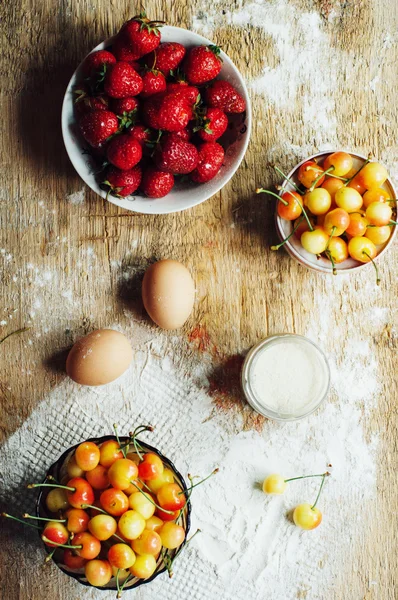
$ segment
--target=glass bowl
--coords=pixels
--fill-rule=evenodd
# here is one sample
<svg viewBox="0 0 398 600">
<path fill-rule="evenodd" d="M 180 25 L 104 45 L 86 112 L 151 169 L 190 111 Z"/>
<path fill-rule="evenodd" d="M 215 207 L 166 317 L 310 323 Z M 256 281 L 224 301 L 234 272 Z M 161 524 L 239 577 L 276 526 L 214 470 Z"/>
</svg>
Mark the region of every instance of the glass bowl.
<svg viewBox="0 0 398 600">
<path fill-rule="evenodd" d="M 64 452 L 58 460 L 51 466 L 47 472 L 44 482 L 48 482 L 50 477 L 54 477 L 57 481 L 61 481 L 65 478 L 66 472 L 66 464 L 76 449 L 79 443 Z M 86 579 L 83 569 L 72 569 L 61 563 L 63 553 L 62 549 L 55 551 L 53 556 L 53 560 L 60 570 L 67 575 L 73 578 L 83 585 L 94 588 Z M 145 452 L 153 452 L 157 454 L 168 468 L 173 471 L 175 482 L 187 493 L 187 486 L 182 476 L 171 461 L 166 457 L 157 449 L 144 442 L 137 439 L 137 442 L 143 447 Z M 185 528 L 185 538 L 182 544 L 177 548 L 173 550 L 167 550 L 167 555 L 172 559 L 185 544 L 190 527 L 191 502 L 187 499 L 187 503 L 181 511 L 180 515 L 176 522 Z M 130 579 L 123 588 L 124 591 L 138 587 L 151 581 L 167 570 L 162 557 L 162 552 L 157 561 L 157 567 L 152 576 L 145 580 L 136 578 Z M 52 488 L 39 488 L 40 490 L 36 504 L 36 515 L 40 517 L 54 518 L 54 513 L 49 512 L 46 506 L 46 496 Z M 114 576 L 106 585 L 94 589 L 103 590 L 117 590 L 116 579 Z M 97 438 L 91 438 L 85 441 L 95 442 L 98 445 L 108 440 L 116 440 L 115 436 L 110 435 Z M 125 443 L 130 439 L 125 436 L 119 436 L 120 443 Z M 49 555 L 51 548 L 44 545 L 45 550 Z M 124 584 L 121 580 L 120 585 Z"/>
<path fill-rule="evenodd" d="M 291 257 L 307 268 L 321 273 L 332 274 L 332 267 L 330 261 L 323 256 L 319 258 L 315 255 L 308 253 L 301 245 L 300 240 L 293 235 L 283 246 Z M 337 272 L 349 273 L 356 272 L 365 267 L 371 267 L 371 263 L 362 263 L 349 257 L 343 262 L 335 265 Z M 290 171 L 287 177 L 299 185 L 297 176 L 300 166 L 306 162 L 315 160 L 320 162 L 329 155 L 340 150 L 331 150 L 326 152 L 321 152 L 310 156 L 303 160 Z M 281 242 L 292 232 L 293 226 L 292 222 L 281 218 L 275 210 L 275 220 L 277 232 Z M 394 225 L 389 239 L 385 243 L 378 247 L 378 253 L 374 260 L 377 261 L 387 250 L 392 244 L 397 232 L 397 227 Z M 353 158 L 354 166 L 358 169 L 368 158 L 354 152 L 347 151 Z M 397 199 L 397 193 L 390 178 L 388 178 L 382 187 L 388 191 L 392 199 Z M 287 191 L 294 191 L 294 187 L 286 180 L 281 186 L 280 195 Z"/>
<path fill-rule="evenodd" d="M 330 368 L 325 354 L 314 342 L 303 336 L 295 334 L 279 334 L 268 337 L 257 344 L 249 351 L 243 364 L 241 375 L 241 384 L 247 400 L 254 410 L 266 417 L 278 421 L 294 421 L 306 417 L 315 411 L 327 397 L 330 389 Z M 313 367 L 318 366 L 320 376 L 315 390 L 310 389 L 314 397 L 298 410 L 276 409 L 266 405 L 266 401 L 260 397 L 259 388 L 255 381 L 254 368 L 259 357 L 266 352 L 271 353 L 276 344 L 287 343 L 292 344 L 303 351 L 306 356 L 306 360 L 313 362 Z M 292 377 L 292 366 L 288 364 L 286 359 L 283 365 L 288 370 L 287 377 Z"/>
</svg>

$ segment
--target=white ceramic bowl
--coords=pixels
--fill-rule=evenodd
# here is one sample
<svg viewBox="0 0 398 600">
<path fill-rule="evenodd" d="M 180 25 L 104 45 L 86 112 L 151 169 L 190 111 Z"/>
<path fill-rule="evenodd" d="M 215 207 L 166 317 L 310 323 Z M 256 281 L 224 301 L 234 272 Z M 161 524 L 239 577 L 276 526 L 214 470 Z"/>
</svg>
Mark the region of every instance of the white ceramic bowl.
<svg viewBox="0 0 398 600">
<path fill-rule="evenodd" d="M 315 255 L 308 252 L 302 247 L 299 239 L 293 235 L 283 246 L 291 257 L 292 257 L 302 265 L 312 270 L 323 273 L 332 274 L 332 268 L 331 263 L 328 259 L 323 257 L 319 258 Z M 338 150 L 332 150 L 330 151 L 318 153 L 306 158 L 294 167 L 290 172 L 287 177 L 292 180 L 297 184 L 300 183 L 297 177 L 298 171 L 301 165 L 308 161 L 316 159 L 319 163 L 327 156 Z M 365 267 L 368 267 L 372 263 L 361 263 L 349 257 L 344 262 L 335 265 L 336 270 L 346 273 L 349 272 L 355 272 Z M 276 227 L 279 238 L 283 241 L 291 232 L 293 228 L 292 222 L 282 219 L 275 211 L 275 217 Z M 386 243 L 378 247 L 378 253 L 375 260 L 377 261 L 386 251 L 393 242 L 397 232 L 397 227 L 393 226 L 389 240 Z M 354 164 L 358 169 L 365 161 L 367 157 L 348 151 L 354 159 Z M 390 179 L 387 180 L 382 187 L 387 190 L 393 199 L 397 198 L 396 192 Z M 281 185 L 280 196 L 287 190 L 293 191 L 294 187 L 286 181 Z"/>
<path fill-rule="evenodd" d="M 181 211 L 200 204 L 218 192 L 231 178 L 238 168 L 244 156 L 250 139 L 251 123 L 251 105 L 246 85 L 236 66 L 226 54 L 221 51 L 220 55 L 223 61 L 219 78 L 227 80 L 235 87 L 244 98 L 247 107 L 244 119 L 242 115 L 230 115 L 230 122 L 234 122 L 234 127 L 236 140 L 227 147 L 223 167 L 214 179 L 204 184 L 178 183 L 168 195 L 159 199 L 152 199 L 137 195 L 124 198 L 117 198 L 109 195 L 108 200 L 121 208 L 141 213 L 152 214 L 164 214 Z M 74 73 L 68 85 L 64 98 L 62 110 L 62 132 L 65 146 L 70 159 L 77 172 L 87 185 L 102 198 L 106 198 L 106 192 L 99 187 L 94 173 L 95 165 L 90 156 L 81 152 L 88 145 L 81 136 L 76 125 L 73 107 L 73 90 L 82 79 L 82 62 Z M 187 48 L 203 44 L 207 45 L 213 42 L 193 32 L 182 28 L 165 26 L 161 28 L 162 42 L 174 41 L 182 44 Z M 109 38 L 91 51 L 97 51 L 111 46 L 114 38 Z"/>
</svg>

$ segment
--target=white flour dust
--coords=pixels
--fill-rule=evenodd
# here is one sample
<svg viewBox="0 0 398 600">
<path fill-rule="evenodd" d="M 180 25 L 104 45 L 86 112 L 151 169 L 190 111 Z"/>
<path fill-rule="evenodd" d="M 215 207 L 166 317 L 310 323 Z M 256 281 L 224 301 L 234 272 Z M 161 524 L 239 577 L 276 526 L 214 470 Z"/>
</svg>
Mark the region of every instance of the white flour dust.
<svg viewBox="0 0 398 600">
<path fill-rule="evenodd" d="M 139 423 L 152 423 L 157 429 L 146 439 L 170 457 L 182 473 L 205 475 L 216 466 L 220 466 L 220 473 L 197 489 L 193 497 L 193 532 L 198 526 L 203 531 L 180 559 L 171 583 L 165 576 L 136 592 L 138 600 L 155 600 L 161 593 L 164 600 L 196 598 L 221 598 L 225 600 L 294 600 L 303 589 L 307 591 L 307 600 L 327 600 L 328 588 L 345 569 L 344 559 L 361 531 L 360 512 L 375 495 L 375 457 L 377 438 L 365 441 L 361 421 L 361 405 L 346 392 L 337 401 L 326 404 L 322 412 L 296 423 L 279 424 L 266 422 L 262 431 L 242 431 L 243 421 L 239 411 L 223 414 L 215 413 L 213 402 L 204 385 L 197 385 L 198 377 L 205 383 L 209 374 L 198 356 L 189 367 L 192 375 L 187 376 L 187 367 L 177 367 L 174 360 L 184 342 L 176 336 L 171 338 L 135 324 L 128 333 L 134 348 L 134 359 L 131 367 L 121 379 L 105 387 L 85 388 L 66 380 L 52 391 L 19 429 L 9 438 L 0 451 L 2 500 L 13 498 L 15 512 L 33 508 L 29 495 L 20 505 L 14 503 L 23 482 L 42 477 L 47 467 L 69 446 L 91 436 L 109 433 L 114 422 L 119 423 L 121 433 L 126 433 Z M 320 506 L 325 515 L 323 525 L 312 533 L 301 532 L 287 519 L 287 512 L 299 502 L 314 500 L 318 484 L 313 480 L 291 484 L 286 494 L 278 498 L 265 497 L 258 485 L 269 472 L 282 472 L 286 477 L 324 471 L 330 462 L 333 466 Z M 98 592 L 78 588 L 79 598 L 98 598 Z M 375 388 L 368 391 L 369 403 L 374 401 Z M 354 508 L 359 518 L 358 522 L 349 518 Z M 31 558 L 33 569 L 38 557 L 35 550 Z M 115 597 L 110 593 L 100 595 L 106 600 Z M 19 461 L 10 460 L 18 452 Z"/>
<path fill-rule="evenodd" d="M 80 205 L 84 203 L 85 199 L 85 189 L 83 186 L 83 188 L 66 196 L 66 200 L 70 203 L 74 205 Z"/>
</svg>

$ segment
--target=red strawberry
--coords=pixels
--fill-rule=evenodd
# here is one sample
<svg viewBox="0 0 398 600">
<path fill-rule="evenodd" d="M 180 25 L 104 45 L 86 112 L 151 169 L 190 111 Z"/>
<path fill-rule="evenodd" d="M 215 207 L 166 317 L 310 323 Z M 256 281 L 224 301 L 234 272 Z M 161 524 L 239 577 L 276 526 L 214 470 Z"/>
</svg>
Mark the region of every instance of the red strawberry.
<svg viewBox="0 0 398 600">
<path fill-rule="evenodd" d="M 191 174 L 191 179 L 195 182 L 200 183 L 204 183 L 215 177 L 222 165 L 224 158 L 224 151 L 221 145 L 216 142 L 207 142 L 200 145 L 198 149 L 198 163 L 196 168 Z"/>
<path fill-rule="evenodd" d="M 229 82 L 222 80 L 217 80 L 208 87 L 205 93 L 206 102 L 210 107 L 219 108 L 228 113 L 241 113 L 245 111 L 246 107 L 245 101 L 243 98 Z"/>
<path fill-rule="evenodd" d="M 197 87 L 188 85 L 185 81 L 180 81 L 178 82 L 171 82 L 167 84 L 167 92 L 172 93 L 179 93 L 185 97 L 188 101 L 192 105 L 196 103 L 198 99 L 199 94 L 199 90 Z"/>
<path fill-rule="evenodd" d="M 89 96 L 85 89 L 80 89 L 74 91 L 77 95 L 75 101 L 74 106 L 77 116 L 80 117 L 84 114 L 97 110 L 98 111 L 108 111 L 108 98 L 102 95 L 94 96 Z"/>
<path fill-rule="evenodd" d="M 221 109 L 217 108 L 208 108 L 204 117 L 202 121 L 202 124 L 198 130 L 201 139 L 208 142 L 215 141 L 224 134 L 227 128 L 228 124 L 228 119 L 225 113 Z"/>
<path fill-rule="evenodd" d="M 167 133 L 167 139 L 178 139 L 184 141 L 189 141 L 191 137 L 191 131 L 186 128 L 181 130 L 180 131 Z"/>
<path fill-rule="evenodd" d="M 82 134 L 86 141 L 93 147 L 98 147 L 102 144 L 112 135 L 118 130 L 118 120 L 116 116 L 113 112 L 100 110 L 100 111 L 97 110 L 83 115 L 79 122 L 79 126 Z"/>
<path fill-rule="evenodd" d="M 122 29 L 116 38 L 113 44 L 112 49 L 113 52 L 118 61 L 130 62 L 134 62 L 138 60 L 140 56 L 137 52 L 132 49 L 128 39 Z"/>
<path fill-rule="evenodd" d="M 106 93 L 113 98 L 124 98 L 138 95 L 142 90 L 143 85 L 141 76 L 126 62 L 121 61 L 111 66 L 106 72 L 104 88 Z"/>
<path fill-rule="evenodd" d="M 108 193 L 120 197 L 125 197 L 130 195 L 136 191 L 141 183 L 142 171 L 140 166 L 138 165 L 127 171 L 122 171 L 114 167 L 108 168 L 106 180 L 102 183 L 110 189 Z"/>
<path fill-rule="evenodd" d="M 183 45 L 175 42 L 167 42 L 159 45 L 159 46 L 155 52 L 156 57 L 156 61 L 155 65 L 157 70 L 159 70 L 166 76 L 170 75 L 170 71 L 176 69 L 183 59 L 185 55 L 186 51 Z"/>
<path fill-rule="evenodd" d="M 165 196 L 170 192 L 174 185 L 174 177 L 172 173 L 162 171 L 153 166 L 149 166 L 144 173 L 142 178 L 141 189 L 146 196 L 153 198 L 160 198 Z"/>
<path fill-rule="evenodd" d="M 176 174 L 186 174 L 191 172 L 196 166 L 198 162 L 198 152 L 195 146 L 191 143 L 180 140 L 173 138 L 175 139 L 167 139 L 156 152 L 155 157 L 155 163 L 159 169 Z"/>
<path fill-rule="evenodd" d="M 127 170 L 132 169 L 135 165 L 139 163 L 142 157 L 142 148 L 140 143 L 130 135 L 125 134 L 116 136 L 110 141 L 107 151 L 107 155 L 108 161 L 120 170 Z"/>
<path fill-rule="evenodd" d="M 219 58 L 220 50 L 217 46 L 209 45 L 211 46 L 197 46 L 192 48 L 187 55 L 184 62 L 184 71 L 187 77 L 188 82 L 193 85 L 199 85 L 207 82 L 215 78 L 219 73 L 221 69 L 221 59 Z"/>
<path fill-rule="evenodd" d="M 120 99 L 112 99 L 111 103 L 111 107 L 113 111 L 117 115 L 122 115 L 126 112 L 129 113 L 135 110 L 138 110 L 139 104 L 139 100 L 135 97 L 128 97 Z"/>
<path fill-rule="evenodd" d="M 157 94 L 149 98 L 143 107 L 143 115 L 145 123 L 150 127 L 167 131 L 178 131 L 185 128 L 192 117 L 192 110 L 185 98 L 178 93 L 172 94 Z"/>
<path fill-rule="evenodd" d="M 149 70 L 142 75 L 143 85 L 143 89 L 141 93 L 141 98 L 146 98 L 155 94 L 162 92 L 166 90 L 166 80 L 164 75 L 160 71 L 156 70 Z"/>
<path fill-rule="evenodd" d="M 104 64 L 115 64 L 116 60 L 115 56 L 107 50 L 102 50 L 93 52 L 87 56 L 85 60 L 83 66 L 83 70 L 86 77 L 90 76 L 94 72 L 100 70 Z"/>
<path fill-rule="evenodd" d="M 145 55 L 153 51 L 159 46 L 161 38 L 158 26 L 161 23 L 157 21 L 150 21 L 146 16 L 145 12 L 144 12 L 125 23 L 121 30 L 122 34 L 128 42 L 131 49 L 134 53 L 140 57 Z"/>
<path fill-rule="evenodd" d="M 135 124 L 131 126 L 127 133 L 134 139 L 138 141 L 142 145 L 151 140 L 151 133 L 152 133 L 150 129 L 141 124 Z"/>
</svg>

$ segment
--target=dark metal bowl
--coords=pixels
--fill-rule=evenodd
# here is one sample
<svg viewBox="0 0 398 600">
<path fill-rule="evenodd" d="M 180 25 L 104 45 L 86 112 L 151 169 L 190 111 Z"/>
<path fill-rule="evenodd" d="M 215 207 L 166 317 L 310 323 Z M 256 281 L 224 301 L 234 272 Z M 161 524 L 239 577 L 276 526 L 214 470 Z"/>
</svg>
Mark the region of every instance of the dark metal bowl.
<svg viewBox="0 0 398 600">
<path fill-rule="evenodd" d="M 66 465 L 69 459 L 79 444 L 77 444 L 64 452 L 61 456 L 49 469 L 43 482 L 49 482 L 49 475 L 59 481 L 64 478 Z M 61 563 L 63 554 L 62 549 L 55 551 L 53 556 L 53 560 L 60 570 L 80 583 L 86 586 L 93 587 L 87 580 L 84 573 L 84 569 L 73 570 Z M 157 449 L 144 442 L 137 440 L 145 451 L 156 453 L 162 460 L 174 473 L 175 480 L 186 493 L 187 491 L 187 486 L 182 476 L 171 461 L 166 457 Z M 173 550 L 167 550 L 167 555 L 172 559 L 181 548 L 185 545 L 190 526 L 190 522 L 191 504 L 189 499 L 181 512 L 177 522 L 185 528 L 185 538 L 182 544 L 177 548 Z M 129 580 L 125 586 L 124 590 L 136 588 L 153 580 L 159 575 L 167 570 L 161 553 L 158 559 L 156 570 L 150 578 L 144 580 L 136 578 Z M 49 512 L 46 506 L 46 498 L 51 488 L 41 488 L 36 503 L 36 514 L 41 517 L 54 518 L 53 514 Z M 96 588 L 100 590 L 117 590 L 116 579 L 114 576 L 106 586 Z M 89 441 L 99 444 L 111 439 L 116 439 L 115 436 L 110 435 L 97 438 L 90 438 Z M 123 436 L 119 438 L 122 443 L 126 443 L 130 438 Z M 51 549 L 44 545 L 46 552 L 50 553 Z"/>
</svg>

